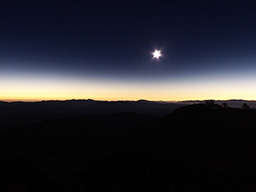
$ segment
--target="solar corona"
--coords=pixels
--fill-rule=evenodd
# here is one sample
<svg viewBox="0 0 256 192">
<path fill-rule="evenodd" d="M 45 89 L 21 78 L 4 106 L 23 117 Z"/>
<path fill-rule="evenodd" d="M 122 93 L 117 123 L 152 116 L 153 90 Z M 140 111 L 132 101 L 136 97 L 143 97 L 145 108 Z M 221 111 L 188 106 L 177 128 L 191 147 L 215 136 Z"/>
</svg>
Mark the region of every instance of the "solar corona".
<svg viewBox="0 0 256 192">
<path fill-rule="evenodd" d="M 155 59 L 159 59 L 162 55 L 160 50 L 155 50 L 153 53 L 153 58 Z"/>
</svg>

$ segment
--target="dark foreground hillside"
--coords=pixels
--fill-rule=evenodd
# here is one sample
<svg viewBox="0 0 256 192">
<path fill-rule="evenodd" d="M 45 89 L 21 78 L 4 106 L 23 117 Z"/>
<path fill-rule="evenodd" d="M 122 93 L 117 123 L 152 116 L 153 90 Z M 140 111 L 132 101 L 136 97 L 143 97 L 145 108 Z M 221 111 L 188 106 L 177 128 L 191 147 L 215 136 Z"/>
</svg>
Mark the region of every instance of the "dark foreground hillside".
<svg viewBox="0 0 256 192">
<path fill-rule="evenodd" d="M 174 112 L 162 118 L 151 115 L 142 115 L 135 113 L 126 113 L 110 115 L 90 115 L 48 121 L 1 134 L 0 174 L 3 179 L 0 182 L 0 191 L 113 191 L 195 191 L 256 191 L 255 181 L 256 171 L 256 149 L 255 130 L 256 116 L 254 111 L 228 108 L 224 109 L 217 105 L 192 105 L 185 107 L 181 107 Z"/>
</svg>

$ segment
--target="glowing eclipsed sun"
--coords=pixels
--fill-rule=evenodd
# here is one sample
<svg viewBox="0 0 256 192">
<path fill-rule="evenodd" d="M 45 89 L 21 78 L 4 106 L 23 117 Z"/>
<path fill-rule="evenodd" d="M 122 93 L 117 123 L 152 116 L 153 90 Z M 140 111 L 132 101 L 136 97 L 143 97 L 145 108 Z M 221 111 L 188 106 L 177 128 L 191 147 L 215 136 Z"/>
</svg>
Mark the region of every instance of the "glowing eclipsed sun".
<svg viewBox="0 0 256 192">
<path fill-rule="evenodd" d="M 161 51 L 159 50 L 155 50 L 153 53 L 153 58 L 155 59 L 159 59 L 160 56 L 161 58 Z"/>
</svg>

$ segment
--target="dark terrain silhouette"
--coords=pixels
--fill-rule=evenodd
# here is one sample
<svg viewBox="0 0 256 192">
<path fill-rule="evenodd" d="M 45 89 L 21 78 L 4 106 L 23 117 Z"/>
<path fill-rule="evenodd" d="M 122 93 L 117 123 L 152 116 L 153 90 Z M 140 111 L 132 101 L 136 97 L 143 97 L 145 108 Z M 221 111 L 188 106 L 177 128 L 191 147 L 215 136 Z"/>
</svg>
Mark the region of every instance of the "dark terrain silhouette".
<svg viewBox="0 0 256 192">
<path fill-rule="evenodd" d="M 51 120 L 8 131 L 1 134 L 1 154 L 0 159 L 1 175 L 4 179 L 0 181 L 0 191 L 142 191 L 255 191 L 256 152 L 255 129 L 256 115 L 254 110 L 250 109 L 246 110 L 220 106 L 212 103 L 208 105 L 202 104 L 191 105 L 182 107 L 163 117 L 136 113 L 126 113 L 99 115 L 88 115 Z"/>
<path fill-rule="evenodd" d="M 107 114 L 112 114 L 128 112 L 133 112 L 143 114 L 148 114 L 158 116 L 164 116 L 172 112 L 178 108 L 186 105 L 203 103 L 207 102 L 211 102 L 213 100 L 203 101 L 197 101 L 193 100 L 189 101 L 171 102 L 149 101 L 145 100 L 131 101 L 98 101 L 89 99 L 87 100 L 77 100 L 55 101 L 27 102 L 0 102 L 0 132 L 4 130 L 36 123 L 51 119 L 55 119 L 82 116 L 90 114 L 100 115 Z M 216 101 L 213 101 L 217 104 L 221 105 L 226 102 L 227 106 L 239 108 L 248 106 L 253 109 L 256 109 L 256 101 L 234 100 L 227 100 L 225 101 L 220 100 Z"/>
<path fill-rule="evenodd" d="M 105 114 L 113 114 L 127 112 L 134 112 L 142 114 L 147 114 L 159 116 L 164 116 L 178 108 L 185 105 L 184 104 L 163 102 L 154 102 L 145 100 L 131 101 L 97 101 L 89 99 L 87 100 L 78 100 L 56 101 L 29 102 L 13 102 L 9 103 L 5 102 L 0 102 L 0 130 L 8 129 L 27 125 L 44 121 L 50 119 L 54 119 L 72 117 L 76 117 L 91 114 L 96 114 L 100 115 Z"/>
</svg>

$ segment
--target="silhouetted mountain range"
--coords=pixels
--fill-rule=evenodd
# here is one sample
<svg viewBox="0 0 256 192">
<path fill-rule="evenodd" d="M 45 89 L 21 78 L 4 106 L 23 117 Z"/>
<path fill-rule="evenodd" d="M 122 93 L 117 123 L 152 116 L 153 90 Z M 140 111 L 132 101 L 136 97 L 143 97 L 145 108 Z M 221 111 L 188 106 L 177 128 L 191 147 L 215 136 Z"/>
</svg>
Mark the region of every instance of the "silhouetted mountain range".
<svg viewBox="0 0 256 192">
<path fill-rule="evenodd" d="M 135 113 L 125 113 L 100 115 L 96 114 L 50 120 L 16 129 L 7 131 L 1 134 L 1 170 L 0 174 L 4 179 L 0 181 L 2 191 L 114 191 L 245 191 L 255 191 L 256 155 L 255 127 L 256 115 L 255 111 L 250 109 L 245 110 L 232 108 L 227 108 L 214 104 L 207 105 L 203 104 L 182 106 L 166 116 L 158 116 Z"/>
<path fill-rule="evenodd" d="M 133 112 L 142 114 L 146 114 L 158 116 L 164 116 L 172 112 L 179 107 L 188 105 L 193 104 L 198 104 L 206 102 L 196 100 L 176 102 L 160 102 L 143 100 L 133 101 L 97 101 L 89 99 L 87 100 L 75 100 L 57 101 L 27 102 L 0 102 L 0 131 L 4 129 L 18 127 L 40 122 L 51 119 L 55 119 L 69 117 L 74 117 L 81 116 L 89 114 L 112 114 L 128 112 Z M 219 100 L 214 102 L 220 105 L 225 102 L 228 106 L 232 107 L 241 108 L 242 104 L 246 103 L 252 108 L 256 109 L 256 101 L 236 100 L 231 100 L 223 101 Z"/>
<path fill-rule="evenodd" d="M 69 117 L 73 117 L 82 116 L 88 114 L 113 114 L 127 112 L 133 112 L 143 114 L 148 114 L 152 115 L 161 116 L 165 115 L 171 112 L 179 107 L 184 105 L 180 104 L 163 102 L 155 102 L 143 100 L 135 101 L 118 101 L 114 102 L 102 101 L 95 101 L 90 99 L 88 100 L 78 100 L 56 101 L 29 102 L 10 102 L 12 103 L 2 102 L 0 104 L 0 130 L 3 129 L 16 127 L 44 121 L 49 119 L 53 119 Z"/>
<path fill-rule="evenodd" d="M 215 104 L 221 105 L 223 103 L 227 103 L 227 105 L 233 108 L 241 108 L 241 106 L 245 103 L 249 105 L 250 107 L 251 108 L 256 109 L 256 101 L 254 100 L 246 100 L 238 99 L 234 99 L 232 100 L 214 100 Z M 177 102 L 180 104 L 201 104 L 205 102 L 206 101 L 196 100 L 187 100 L 189 101 L 185 101 Z"/>
</svg>

